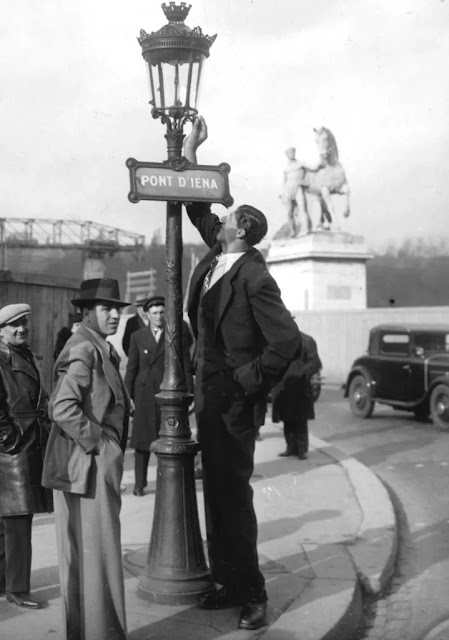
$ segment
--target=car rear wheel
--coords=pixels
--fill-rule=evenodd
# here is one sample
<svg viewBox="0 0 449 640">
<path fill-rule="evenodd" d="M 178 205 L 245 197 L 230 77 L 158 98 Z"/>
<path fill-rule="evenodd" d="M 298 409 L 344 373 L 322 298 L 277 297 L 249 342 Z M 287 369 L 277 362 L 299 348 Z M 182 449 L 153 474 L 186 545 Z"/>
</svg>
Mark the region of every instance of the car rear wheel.
<svg viewBox="0 0 449 640">
<path fill-rule="evenodd" d="M 442 429 L 449 430 L 449 387 L 444 384 L 439 384 L 432 391 L 430 399 L 430 409 L 431 417 L 435 425 Z"/>
<path fill-rule="evenodd" d="M 373 412 L 375 403 L 371 398 L 369 387 L 366 378 L 362 375 L 357 375 L 351 380 L 349 388 L 349 401 L 352 412 L 357 416 L 363 418 L 369 418 Z"/>
</svg>

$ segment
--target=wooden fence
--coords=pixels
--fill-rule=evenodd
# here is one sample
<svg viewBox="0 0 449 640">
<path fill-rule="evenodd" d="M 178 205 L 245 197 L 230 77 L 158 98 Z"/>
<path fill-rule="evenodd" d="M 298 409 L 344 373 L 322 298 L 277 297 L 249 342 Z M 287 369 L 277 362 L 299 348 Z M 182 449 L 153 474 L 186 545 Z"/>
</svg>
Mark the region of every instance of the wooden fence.
<svg viewBox="0 0 449 640">
<path fill-rule="evenodd" d="M 0 271 L 0 307 L 10 304 L 19 303 L 26 303 L 30 305 L 32 310 L 31 319 L 31 344 L 32 350 L 43 358 L 42 362 L 47 388 L 51 391 L 53 360 L 53 352 L 56 335 L 61 328 L 68 325 L 68 314 L 75 310 L 70 300 L 76 297 L 79 291 L 62 279 L 32 274 L 13 274 L 8 271 Z"/>
</svg>

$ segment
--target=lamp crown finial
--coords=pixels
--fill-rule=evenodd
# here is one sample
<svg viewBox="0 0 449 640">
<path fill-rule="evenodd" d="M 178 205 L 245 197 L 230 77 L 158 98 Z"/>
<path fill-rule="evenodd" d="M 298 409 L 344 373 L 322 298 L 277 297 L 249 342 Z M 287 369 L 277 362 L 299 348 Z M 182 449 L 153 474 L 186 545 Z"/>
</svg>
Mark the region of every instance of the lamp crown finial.
<svg viewBox="0 0 449 640">
<path fill-rule="evenodd" d="M 164 3 L 161 5 L 163 10 L 166 17 L 170 23 L 182 23 L 186 19 L 191 8 L 191 5 L 187 5 L 185 2 L 181 2 L 178 6 L 175 2 L 169 2 L 169 4 Z"/>
</svg>

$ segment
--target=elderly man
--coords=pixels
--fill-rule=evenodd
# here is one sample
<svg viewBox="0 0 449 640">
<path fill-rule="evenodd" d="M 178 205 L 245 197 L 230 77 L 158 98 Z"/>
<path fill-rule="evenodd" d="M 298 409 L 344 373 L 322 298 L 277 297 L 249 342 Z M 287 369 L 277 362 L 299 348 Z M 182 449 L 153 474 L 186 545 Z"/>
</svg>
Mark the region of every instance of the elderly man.
<svg viewBox="0 0 449 640">
<path fill-rule="evenodd" d="M 48 418 L 46 413 L 47 397 L 43 384 L 43 376 L 39 362 L 28 346 L 29 331 L 28 318 L 32 310 L 28 304 L 11 304 L 0 309 L 0 526 L 0 595 L 6 595 L 8 601 L 22 607 L 33 609 L 40 609 L 43 604 L 30 595 L 30 583 L 32 548 L 32 514 L 52 511 L 51 494 L 41 486 L 43 455 Z"/>
<path fill-rule="evenodd" d="M 268 272 L 262 254 L 254 247 L 267 233 L 267 222 L 263 213 L 249 205 L 242 205 L 221 219 L 210 212 L 210 206 L 202 202 L 187 206 L 188 215 L 210 249 L 193 273 L 190 284 L 188 310 L 197 345 L 196 351 L 195 406 L 200 444 L 202 451 L 204 496 L 209 556 L 213 580 L 223 586 L 202 597 L 198 605 L 205 609 L 219 609 L 241 605 L 239 628 L 253 630 L 266 625 L 267 596 L 264 577 L 259 569 L 257 549 L 257 522 L 253 504 L 253 492 L 250 482 L 254 467 L 254 454 L 257 429 L 255 417 L 269 390 L 282 376 L 299 351 L 301 343 L 299 331 L 282 301 L 278 287 Z M 196 163 L 196 149 L 207 137 L 206 124 L 201 116 L 194 123 L 192 131 L 185 144 L 185 156 Z"/>
<path fill-rule="evenodd" d="M 118 281 L 104 278 L 82 281 L 79 297 L 71 302 L 81 311 L 83 318 L 81 327 L 66 343 L 55 365 L 55 387 L 50 399 L 49 412 L 53 422 L 44 463 L 43 485 L 55 490 L 55 509 L 62 598 L 67 640 L 124 640 L 126 631 L 123 572 L 121 560 L 120 519 L 121 498 L 120 491 L 129 412 L 129 398 L 119 373 L 119 358 L 114 348 L 105 338 L 117 332 L 121 308 L 129 304 L 120 300 Z"/>
<path fill-rule="evenodd" d="M 149 322 L 148 326 L 132 334 L 125 380 L 128 391 L 135 404 L 134 418 L 130 446 L 135 449 L 135 483 L 133 494 L 139 497 L 144 496 L 144 490 L 147 484 L 147 473 L 150 454 L 150 445 L 159 437 L 160 423 L 161 418 L 159 406 L 156 399 L 164 374 L 165 352 L 165 335 L 164 331 L 165 317 L 165 298 L 157 295 L 149 298 L 144 302 L 143 307 Z M 193 388 L 189 348 L 191 344 L 191 337 L 187 326 L 184 322 L 183 346 L 184 350 L 184 367 L 188 390 Z"/>
</svg>

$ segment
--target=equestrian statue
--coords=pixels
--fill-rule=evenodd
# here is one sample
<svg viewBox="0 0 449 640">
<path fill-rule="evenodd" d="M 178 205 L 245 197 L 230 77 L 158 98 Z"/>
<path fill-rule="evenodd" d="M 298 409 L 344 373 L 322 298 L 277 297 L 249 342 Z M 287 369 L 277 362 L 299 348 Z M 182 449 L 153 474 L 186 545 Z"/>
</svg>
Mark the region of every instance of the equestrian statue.
<svg viewBox="0 0 449 640">
<path fill-rule="evenodd" d="M 293 237 L 308 234 L 316 230 L 328 229 L 340 230 L 340 220 L 331 197 L 337 194 L 344 197 L 343 217 L 349 217 L 350 211 L 349 188 L 344 170 L 339 161 L 337 144 L 334 136 L 328 128 L 322 127 L 314 129 L 319 152 L 319 164 L 314 167 L 307 166 L 296 159 L 296 151 L 295 147 L 289 147 L 286 152 L 288 163 L 284 173 L 284 187 L 282 199 L 287 209 L 289 236 Z M 308 195 L 318 198 L 320 206 L 320 218 L 318 224 L 314 226 L 310 217 Z"/>
</svg>

